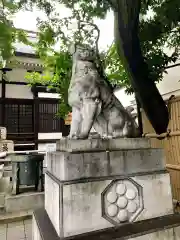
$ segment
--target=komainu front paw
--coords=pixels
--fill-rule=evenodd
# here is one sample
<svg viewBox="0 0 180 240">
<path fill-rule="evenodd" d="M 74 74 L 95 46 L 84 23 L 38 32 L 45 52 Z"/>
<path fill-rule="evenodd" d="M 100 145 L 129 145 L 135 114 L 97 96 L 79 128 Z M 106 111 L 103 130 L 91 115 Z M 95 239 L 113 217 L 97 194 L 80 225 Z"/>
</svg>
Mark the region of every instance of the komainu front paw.
<svg viewBox="0 0 180 240">
<path fill-rule="evenodd" d="M 88 139 L 88 135 L 86 134 L 80 134 L 78 137 L 78 139 Z"/>
<path fill-rule="evenodd" d="M 70 139 L 78 139 L 78 137 L 76 133 L 72 133 L 74 134 L 69 134 L 68 137 Z"/>
<path fill-rule="evenodd" d="M 102 134 L 102 139 L 112 139 L 113 138 L 112 135 L 110 135 L 104 134 L 103 136 Z"/>
</svg>

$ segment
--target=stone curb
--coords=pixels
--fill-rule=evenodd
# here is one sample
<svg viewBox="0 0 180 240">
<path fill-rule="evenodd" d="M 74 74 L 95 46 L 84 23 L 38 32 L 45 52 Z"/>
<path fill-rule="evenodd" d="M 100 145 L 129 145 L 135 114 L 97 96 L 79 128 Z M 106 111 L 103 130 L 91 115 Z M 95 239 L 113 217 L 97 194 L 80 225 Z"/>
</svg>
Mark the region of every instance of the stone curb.
<svg viewBox="0 0 180 240">
<path fill-rule="evenodd" d="M 25 220 L 32 219 L 32 213 L 34 212 L 30 211 L 25 211 L 23 212 L 18 212 L 10 213 L 0 214 L 0 224 L 4 224 L 14 222 L 21 221 Z"/>
</svg>

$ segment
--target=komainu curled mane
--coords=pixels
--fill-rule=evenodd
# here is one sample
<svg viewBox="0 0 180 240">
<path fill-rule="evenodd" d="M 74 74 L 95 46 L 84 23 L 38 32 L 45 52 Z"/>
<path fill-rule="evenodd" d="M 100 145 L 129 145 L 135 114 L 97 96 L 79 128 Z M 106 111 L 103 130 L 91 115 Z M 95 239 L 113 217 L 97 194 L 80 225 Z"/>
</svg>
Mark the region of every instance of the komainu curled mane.
<svg viewBox="0 0 180 240">
<path fill-rule="evenodd" d="M 70 84 L 68 97 L 69 105 L 72 106 L 72 120 L 69 138 L 84 139 L 88 138 L 92 126 L 100 136 L 104 138 L 131 137 L 138 137 L 138 129 L 136 124 L 130 113 L 126 110 L 120 102 L 112 92 L 112 91 L 106 83 L 106 82 L 100 75 L 98 71 L 97 67 L 95 63 L 96 55 L 93 49 L 85 48 L 79 47 L 81 46 L 77 46 L 73 55 L 73 64 L 72 75 Z"/>
</svg>

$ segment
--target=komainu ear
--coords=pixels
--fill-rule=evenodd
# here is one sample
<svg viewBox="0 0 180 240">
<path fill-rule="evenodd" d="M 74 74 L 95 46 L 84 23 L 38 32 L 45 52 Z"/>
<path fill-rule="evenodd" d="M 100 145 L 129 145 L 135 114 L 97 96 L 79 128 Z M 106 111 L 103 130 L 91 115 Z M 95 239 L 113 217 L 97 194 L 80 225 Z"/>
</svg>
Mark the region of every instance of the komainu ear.
<svg viewBox="0 0 180 240">
<path fill-rule="evenodd" d="M 127 112 L 132 113 L 134 110 L 135 109 L 131 106 L 128 106 L 126 109 Z"/>
</svg>

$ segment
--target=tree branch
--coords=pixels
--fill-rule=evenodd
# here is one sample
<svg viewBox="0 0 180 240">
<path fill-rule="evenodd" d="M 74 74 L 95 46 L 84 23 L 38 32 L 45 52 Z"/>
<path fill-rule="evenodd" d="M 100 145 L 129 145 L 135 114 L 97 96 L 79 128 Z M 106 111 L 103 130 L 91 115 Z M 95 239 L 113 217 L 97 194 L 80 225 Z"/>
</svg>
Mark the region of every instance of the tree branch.
<svg viewBox="0 0 180 240">
<path fill-rule="evenodd" d="M 167 69 L 173 68 L 179 66 L 180 66 L 180 63 L 176 63 L 178 64 L 174 64 L 166 67 L 164 68 Z"/>
<path fill-rule="evenodd" d="M 114 11 L 115 11 L 117 7 L 116 0 L 106 0 L 107 2 L 111 7 Z"/>
<path fill-rule="evenodd" d="M 84 26 L 87 25 L 91 26 L 96 30 L 98 35 L 97 36 L 96 42 L 95 42 L 97 50 L 98 48 L 98 44 L 100 36 L 100 30 L 97 25 L 91 22 L 81 21 L 79 21 L 80 24 L 84 24 L 79 28 L 82 29 L 83 29 Z"/>
<path fill-rule="evenodd" d="M 2 6 L 2 12 L 3 22 L 6 22 L 6 17 L 4 12 L 5 8 L 5 5 L 4 0 L 1 0 Z"/>
</svg>

